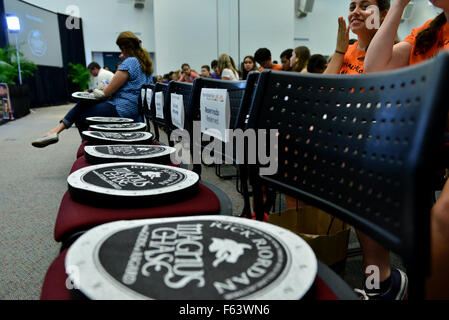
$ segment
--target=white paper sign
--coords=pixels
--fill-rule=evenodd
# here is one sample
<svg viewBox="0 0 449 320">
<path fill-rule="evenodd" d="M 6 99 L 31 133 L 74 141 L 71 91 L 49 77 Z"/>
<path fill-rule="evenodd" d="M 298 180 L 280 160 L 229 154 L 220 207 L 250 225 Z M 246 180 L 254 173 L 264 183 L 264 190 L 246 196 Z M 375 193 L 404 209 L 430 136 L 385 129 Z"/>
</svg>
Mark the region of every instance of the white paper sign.
<svg viewBox="0 0 449 320">
<path fill-rule="evenodd" d="M 163 110 L 164 104 L 163 97 L 164 99 L 163 92 L 156 92 L 155 97 L 156 116 L 157 118 L 164 119 L 164 115 Z"/>
<path fill-rule="evenodd" d="M 184 111 L 183 96 L 177 94 L 171 93 L 171 114 L 172 124 L 177 127 L 181 129 L 184 129 Z"/>
<path fill-rule="evenodd" d="M 142 106 L 144 104 L 145 96 L 145 89 L 141 89 L 141 94 Z"/>
<path fill-rule="evenodd" d="M 225 142 L 228 142 L 229 138 L 226 129 L 229 129 L 230 117 L 230 105 L 229 94 L 226 89 L 215 89 L 203 88 L 201 94 L 200 102 L 201 118 L 201 132 Z"/>
<path fill-rule="evenodd" d="M 146 92 L 146 98 L 147 102 L 148 110 L 151 110 L 151 102 L 153 97 L 153 93 L 152 89 L 147 89 Z"/>
</svg>

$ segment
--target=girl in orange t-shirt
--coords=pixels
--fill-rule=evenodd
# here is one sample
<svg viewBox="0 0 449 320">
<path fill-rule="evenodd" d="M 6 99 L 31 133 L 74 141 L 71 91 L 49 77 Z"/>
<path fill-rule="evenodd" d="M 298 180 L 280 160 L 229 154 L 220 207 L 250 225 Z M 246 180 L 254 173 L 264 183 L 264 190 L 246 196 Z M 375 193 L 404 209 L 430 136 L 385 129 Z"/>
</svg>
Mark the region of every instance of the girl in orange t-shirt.
<svg viewBox="0 0 449 320">
<path fill-rule="evenodd" d="M 348 16 L 349 26 L 347 29 L 345 20 L 340 16 L 338 20 L 339 26 L 337 42 L 337 48 L 324 74 L 365 74 L 364 61 L 367 49 L 375 35 L 379 26 L 385 18 L 390 7 L 390 0 L 351 0 L 350 5 L 350 11 Z M 374 265 L 378 267 L 380 280 L 379 287 L 375 290 L 367 288 L 366 283 L 363 290 L 356 289 L 363 299 L 386 300 L 403 300 L 407 291 L 408 280 L 406 274 L 397 268 L 391 268 L 389 251 L 371 238 L 356 229 L 357 236 L 363 253 L 363 268 L 366 278 L 370 276 L 369 267 Z M 356 34 L 358 39 L 354 44 L 349 45 L 349 30 Z M 377 6 L 378 11 L 378 15 L 373 11 L 371 6 Z M 378 25 L 376 26 L 376 17 Z"/>
<path fill-rule="evenodd" d="M 346 26 L 346 22 L 343 17 L 338 17 L 339 30 L 338 28 L 337 46 L 335 52 L 324 73 L 325 74 L 361 74 L 365 73 L 363 66 L 366 50 L 370 43 L 376 33 L 377 29 L 370 26 L 367 22 L 372 21 L 373 12 L 369 6 L 377 6 L 379 10 L 379 22 L 381 23 L 387 14 L 389 7 L 389 0 L 353 0 L 350 2 L 348 19 L 349 23 L 349 27 Z M 349 45 L 349 30 L 356 34 L 358 39 L 354 44 Z"/>
<path fill-rule="evenodd" d="M 445 10 L 435 18 L 428 21 L 422 26 L 412 30 L 411 34 L 401 42 L 397 44 L 393 44 L 393 35 L 397 32 L 403 12 L 410 0 L 396 0 L 393 4 L 380 29 L 373 39 L 366 57 L 364 66 L 367 72 L 375 72 L 391 70 L 422 62 L 435 56 L 441 50 L 449 48 L 449 27 L 448 23 L 449 11 L 449 0 L 433 0 L 434 5 Z"/>
<path fill-rule="evenodd" d="M 381 27 L 372 41 L 365 59 L 365 71 L 370 72 L 376 72 L 390 70 L 415 64 L 434 57 L 438 52 L 449 48 L 449 27 L 448 23 L 449 15 L 449 0 L 430 0 L 434 6 L 441 8 L 443 12 L 434 19 L 428 21 L 419 28 L 413 29 L 411 33 L 404 41 L 394 45 L 392 39 L 398 28 L 405 8 L 411 0 L 396 0 L 393 4 Z M 431 272 L 426 284 L 426 299 L 449 299 L 449 278 L 447 274 L 449 266 L 449 178 L 445 184 L 441 193 L 431 212 L 430 223 L 431 246 L 430 250 L 431 258 Z"/>
</svg>

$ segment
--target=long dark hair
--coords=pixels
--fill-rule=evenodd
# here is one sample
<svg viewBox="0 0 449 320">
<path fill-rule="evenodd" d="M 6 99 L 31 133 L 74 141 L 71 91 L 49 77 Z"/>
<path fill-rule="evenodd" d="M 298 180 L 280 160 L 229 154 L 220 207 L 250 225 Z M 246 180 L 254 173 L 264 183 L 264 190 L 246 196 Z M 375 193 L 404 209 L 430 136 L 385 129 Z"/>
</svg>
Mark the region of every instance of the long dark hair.
<svg viewBox="0 0 449 320">
<path fill-rule="evenodd" d="M 430 24 L 428 28 L 423 30 L 417 35 L 416 40 L 415 52 L 423 54 L 427 52 L 435 43 L 437 39 L 438 32 L 441 28 L 447 21 L 446 17 L 444 12 L 440 13 Z"/>
<path fill-rule="evenodd" d="M 149 55 L 148 51 L 141 46 L 141 42 L 134 33 L 129 31 L 125 31 L 120 34 L 117 39 L 116 43 L 120 48 L 124 47 L 129 57 L 136 57 L 140 63 L 142 69 L 145 74 L 150 75 L 153 73 L 153 68 L 152 61 Z"/>
<path fill-rule="evenodd" d="M 379 9 L 379 11 L 389 10 L 390 8 L 390 0 L 377 0 L 378 5 Z"/>
<path fill-rule="evenodd" d="M 311 56 L 310 51 L 307 46 L 299 46 L 294 49 L 294 50 L 296 57 L 296 61 L 292 68 L 292 71 L 299 72 L 300 72 L 306 67 L 309 60 Z"/>
</svg>

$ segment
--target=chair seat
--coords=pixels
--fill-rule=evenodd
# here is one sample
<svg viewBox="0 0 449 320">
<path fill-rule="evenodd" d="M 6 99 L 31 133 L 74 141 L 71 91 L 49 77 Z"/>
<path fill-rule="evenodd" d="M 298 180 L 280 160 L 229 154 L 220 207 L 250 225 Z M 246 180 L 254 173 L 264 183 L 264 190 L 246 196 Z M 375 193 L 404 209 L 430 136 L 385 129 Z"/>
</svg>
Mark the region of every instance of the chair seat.
<svg viewBox="0 0 449 320">
<path fill-rule="evenodd" d="M 53 261 L 46 273 L 42 287 L 40 299 L 43 300 L 71 300 L 71 295 L 66 283 L 66 281 L 70 284 L 67 280 L 67 276 L 65 270 L 65 258 L 69 249 L 66 249 Z M 331 290 L 324 280 L 323 280 L 318 273 L 315 282 L 306 299 L 311 300 L 339 300 L 339 298 L 335 292 Z M 76 289 L 72 289 L 75 290 L 74 295 L 78 297 L 80 296 Z"/>
<path fill-rule="evenodd" d="M 63 196 L 56 221 L 54 232 L 54 237 L 56 241 L 63 242 L 73 233 L 104 223 L 120 220 L 124 220 L 167 217 L 217 214 L 220 210 L 220 203 L 215 193 L 199 182 L 199 193 L 194 197 L 182 202 L 149 208 L 123 209 L 98 208 L 89 206 L 73 201 L 70 196 L 68 190 Z"/>
<path fill-rule="evenodd" d="M 90 166 L 91 166 L 91 164 L 87 162 L 87 160 L 84 155 L 82 155 L 76 159 L 69 173 L 69 175 L 74 172 L 85 167 Z M 178 164 L 167 164 L 168 166 L 179 167 L 181 166 Z"/>
<path fill-rule="evenodd" d="M 82 141 L 77 151 L 76 157 L 78 158 L 84 155 L 84 147 L 89 144 L 87 140 L 82 140 Z M 152 145 L 160 145 L 160 143 L 154 140 L 149 144 Z"/>
</svg>

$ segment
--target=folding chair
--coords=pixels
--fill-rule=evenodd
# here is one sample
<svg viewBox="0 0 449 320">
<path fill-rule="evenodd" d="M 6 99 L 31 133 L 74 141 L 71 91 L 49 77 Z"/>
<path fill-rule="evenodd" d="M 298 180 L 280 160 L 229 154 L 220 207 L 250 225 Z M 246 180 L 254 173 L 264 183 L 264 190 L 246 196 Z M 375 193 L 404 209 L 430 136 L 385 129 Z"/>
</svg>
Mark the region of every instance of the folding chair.
<svg viewBox="0 0 449 320">
<path fill-rule="evenodd" d="M 172 132 L 177 129 L 181 129 L 181 130 L 185 128 L 184 124 L 179 122 L 185 121 L 185 114 L 186 110 L 190 107 L 190 102 L 192 91 L 193 85 L 190 83 L 173 81 L 169 81 L 168 87 L 165 98 L 164 111 L 165 118 L 167 122 L 166 125 L 167 130 L 166 130 L 169 146 L 174 147 L 174 142 L 170 138 Z M 179 102 L 183 101 L 183 106 L 184 110 L 176 110 L 172 108 L 177 104 L 173 104 L 172 95 L 176 95 Z M 173 112 L 179 112 L 179 121 L 175 121 L 172 115 Z"/>
<path fill-rule="evenodd" d="M 443 54 L 430 61 L 411 67 L 384 73 L 379 73 L 360 76 L 328 76 L 267 71 L 262 72 L 256 91 L 247 128 L 257 130 L 277 130 L 275 145 L 276 151 L 277 173 L 263 176 L 259 170 L 264 168 L 261 164 L 250 166 L 250 177 L 254 192 L 257 220 L 263 218 L 261 184 L 267 185 L 295 198 L 301 199 L 342 219 L 403 258 L 409 277 L 409 299 L 419 299 L 424 297 L 425 277 L 429 274 L 430 243 L 430 213 L 432 202 L 432 175 L 437 168 L 437 156 L 441 150 L 444 128 L 447 117 L 449 54 Z"/>
<path fill-rule="evenodd" d="M 230 81 L 207 78 L 199 78 L 194 80 L 191 104 L 190 102 L 191 107 L 186 114 L 186 119 L 189 119 L 188 124 L 191 125 L 187 129 L 191 137 L 194 137 L 193 126 L 193 121 L 202 121 L 201 116 L 200 102 L 203 89 L 226 89 L 229 95 L 230 109 L 230 127 L 227 129 L 236 129 L 235 125 L 238 115 L 243 95 L 245 94 L 246 81 Z M 191 144 L 191 152 L 192 156 L 195 150 L 203 150 L 208 148 L 208 142 L 203 142 L 203 133 L 201 133 L 201 141 L 194 141 Z M 221 158 L 222 162 L 226 160 L 225 148 L 226 144 L 222 141 L 222 153 L 215 152 L 215 157 Z M 201 164 L 194 164 L 193 171 L 194 171 L 201 175 Z M 230 161 L 236 163 L 234 158 L 231 157 Z"/>
</svg>

